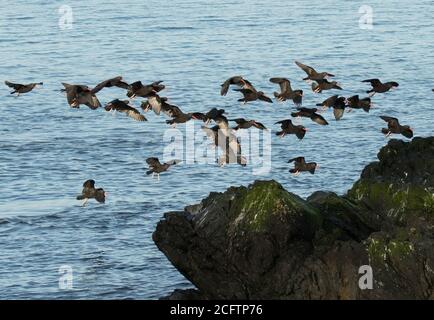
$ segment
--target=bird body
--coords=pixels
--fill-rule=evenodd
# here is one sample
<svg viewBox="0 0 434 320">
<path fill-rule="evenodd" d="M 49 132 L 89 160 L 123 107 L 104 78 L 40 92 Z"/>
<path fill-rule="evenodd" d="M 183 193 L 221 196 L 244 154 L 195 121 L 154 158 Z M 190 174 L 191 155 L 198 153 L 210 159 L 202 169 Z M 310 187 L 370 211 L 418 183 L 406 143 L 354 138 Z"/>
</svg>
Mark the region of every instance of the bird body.
<svg viewBox="0 0 434 320">
<path fill-rule="evenodd" d="M 143 85 L 141 81 L 137 81 L 135 82 L 130 84 L 128 88 L 127 95 L 128 97 L 132 99 L 138 96 L 146 98 L 147 97 L 163 90 L 166 87 L 161 83 L 164 81 L 157 81 L 147 85 Z"/>
</svg>

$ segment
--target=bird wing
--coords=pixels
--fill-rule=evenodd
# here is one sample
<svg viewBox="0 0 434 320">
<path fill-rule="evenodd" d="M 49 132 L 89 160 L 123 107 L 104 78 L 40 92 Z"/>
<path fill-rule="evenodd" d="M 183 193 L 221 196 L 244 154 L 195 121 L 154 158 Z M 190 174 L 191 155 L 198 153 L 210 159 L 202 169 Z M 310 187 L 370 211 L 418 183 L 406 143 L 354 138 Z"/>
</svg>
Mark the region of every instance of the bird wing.
<svg viewBox="0 0 434 320">
<path fill-rule="evenodd" d="M 292 124 L 292 121 L 289 119 L 285 119 L 287 120 L 282 120 L 275 123 L 276 124 L 281 124 L 281 128 L 284 130 L 290 128 Z"/>
<path fill-rule="evenodd" d="M 175 165 L 183 161 L 178 159 L 174 159 L 172 160 L 171 160 L 167 162 L 166 163 L 166 164 L 172 166 L 170 165 Z"/>
<path fill-rule="evenodd" d="M 289 163 L 294 162 L 297 164 L 304 164 L 305 162 L 305 158 L 303 157 L 297 157 L 295 158 L 291 159 L 287 162 Z"/>
<path fill-rule="evenodd" d="M 342 108 L 333 108 L 333 112 L 336 120 L 340 120 L 343 117 L 344 113 L 344 109 Z"/>
<path fill-rule="evenodd" d="M 310 76 L 316 74 L 316 73 L 315 69 L 311 67 L 301 63 L 297 61 L 295 61 L 296 65 L 300 67 L 302 70 L 306 72 L 306 74 Z"/>
<path fill-rule="evenodd" d="M 368 82 L 374 87 L 382 84 L 380 80 L 376 78 L 374 79 L 369 79 L 361 81 L 363 82 Z"/>
<path fill-rule="evenodd" d="M 150 168 L 152 168 L 156 167 L 161 166 L 161 164 L 158 158 L 154 157 L 151 157 L 146 159 L 146 163 L 148 164 Z"/>
<path fill-rule="evenodd" d="M 291 90 L 290 83 L 289 79 L 276 77 L 274 78 L 270 78 L 269 81 L 276 84 L 279 84 L 281 91 L 281 93 L 283 93 L 287 92 Z"/>
<path fill-rule="evenodd" d="M 399 122 L 397 118 L 386 116 L 380 116 L 380 118 L 384 120 L 384 121 L 389 123 L 390 122 Z"/>
<path fill-rule="evenodd" d="M 267 96 L 263 94 L 261 95 L 260 96 L 259 94 L 258 99 L 266 102 L 273 103 L 272 99 Z"/>
<path fill-rule="evenodd" d="M 170 117 L 174 118 L 179 116 L 183 113 L 179 107 L 174 105 L 169 105 L 167 104 L 164 111 L 164 108 L 163 111 L 164 112 Z"/>
<path fill-rule="evenodd" d="M 69 105 L 73 105 L 77 103 L 77 88 L 79 88 L 75 85 L 71 85 L 66 83 L 62 83 L 65 89 L 67 100 Z"/>
<path fill-rule="evenodd" d="M 147 120 L 144 115 L 143 115 L 136 109 L 130 106 L 129 105 L 129 109 L 125 111 L 127 115 L 128 116 L 132 118 L 137 121 L 147 121 Z"/>
<path fill-rule="evenodd" d="M 121 76 L 117 76 L 117 77 L 112 78 L 104 81 L 96 85 L 91 91 L 91 92 L 95 94 L 96 93 L 103 89 L 103 88 L 108 87 L 116 86 L 121 88 L 128 89 L 129 87 L 130 86 L 126 83 L 122 81 L 122 77 Z"/>
<path fill-rule="evenodd" d="M 320 115 L 316 113 L 314 113 L 311 117 L 312 120 L 317 123 L 321 125 L 328 125 L 328 122 Z"/>
<path fill-rule="evenodd" d="M 262 123 L 254 121 L 253 124 L 253 126 L 261 130 L 267 130 L 267 129 Z"/>
<path fill-rule="evenodd" d="M 102 106 L 101 105 L 101 104 L 96 96 L 97 95 L 95 95 L 91 93 L 86 93 L 82 95 L 79 97 L 83 99 L 82 102 L 91 109 L 94 110 Z"/>
<path fill-rule="evenodd" d="M 237 123 L 237 124 L 241 124 L 246 122 L 247 121 L 243 118 L 239 118 L 235 119 L 231 119 L 228 121 L 233 121 Z"/>
<path fill-rule="evenodd" d="M 9 87 L 13 88 L 14 90 L 18 90 L 23 87 L 25 86 L 21 84 L 12 83 L 8 81 L 5 81 L 5 84 Z"/>
<path fill-rule="evenodd" d="M 237 85 L 240 86 L 244 85 L 244 82 L 242 77 L 240 76 L 235 76 L 228 79 L 222 84 L 221 85 L 221 95 L 224 96 L 226 95 L 228 91 L 231 84 Z"/>
</svg>

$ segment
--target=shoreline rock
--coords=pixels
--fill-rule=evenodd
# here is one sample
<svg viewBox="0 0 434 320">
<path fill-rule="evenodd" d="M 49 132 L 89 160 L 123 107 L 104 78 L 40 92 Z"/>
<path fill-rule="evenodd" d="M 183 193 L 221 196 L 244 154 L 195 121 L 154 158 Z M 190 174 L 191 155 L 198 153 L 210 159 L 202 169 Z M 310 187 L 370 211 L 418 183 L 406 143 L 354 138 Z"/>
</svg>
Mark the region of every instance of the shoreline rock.
<svg viewBox="0 0 434 320">
<path fill-rule="evenodd" d="M 184 211 L 166 213 L 163 220 L 158 223 L 153 239 L 157 246 L 183 275 L 194 284 L 197 290 L 177 291 L 168 299 L 434 299 L 434 137 L 426 138 L 414 138 L 410 143 L 392 139 L 378 154 L 379 161 L 370 164 L 363 170 L 361 177 L 345 195 L 340 196 L 332 192 L 317 191 L 305 200 L 287 191 L 276 181 L 256 181 L 247 187 L 231 187 L 222 193 L 212 193 L 199 204 L 186 207 Z M 359 285 L 359 268 L 364 265 L 371 265 L 373 272 L 374 290 L 360 290 Z"/>
</svg>

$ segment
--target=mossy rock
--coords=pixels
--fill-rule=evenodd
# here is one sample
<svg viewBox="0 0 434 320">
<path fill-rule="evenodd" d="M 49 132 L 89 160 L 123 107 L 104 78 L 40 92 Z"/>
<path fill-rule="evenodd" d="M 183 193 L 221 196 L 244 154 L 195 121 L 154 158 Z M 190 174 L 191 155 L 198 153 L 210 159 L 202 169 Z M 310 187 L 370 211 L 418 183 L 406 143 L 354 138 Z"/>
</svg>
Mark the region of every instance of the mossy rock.
<svg viewBox="0 0 434 320">
<path fill-rule="evenodd" d="M 434 194 L 431 188 L 425 188 L 411 185 L 405 186 L 382 182 L 383 183 L 374 183 L 364 180 L 359 180 L 348 193 L 349 197 L 364 204 L 367 207 L 383 217 L 391 219 L 395 222 L 400 223 L 404 223 L 413 218 L 422 216 L 431 220 L 434 220 Z"/>
<path fill-rule="evenodd" d="M 321 226 L 322 222 L 321 216 L 317 210 L 300 197 L 287 191 L 276 181 L 257 181 L 244 190 L 234 201 L 231 214 L 235 226 L 242 231 L 255 232 L 272 232 L 271 228 L 276 224 L 280 223 L 292 226 L 294 231 L 296 230 L 304 232 L 307 237 L 312 236 L 315 231 Z"/>
</svg>

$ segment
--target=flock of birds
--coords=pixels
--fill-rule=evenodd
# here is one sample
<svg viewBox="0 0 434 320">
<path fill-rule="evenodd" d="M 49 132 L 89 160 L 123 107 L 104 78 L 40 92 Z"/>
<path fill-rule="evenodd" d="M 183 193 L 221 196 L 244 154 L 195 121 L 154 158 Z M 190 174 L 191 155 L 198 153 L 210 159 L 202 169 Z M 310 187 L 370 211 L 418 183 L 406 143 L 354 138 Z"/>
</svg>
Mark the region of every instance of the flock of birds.
<svg viewBox="0 0 434 320">
<path fill-rule="evenodd" d="M 241 118 L 227 119 L 225 110 L 214 108 L 205 113 L 197 112 L 188 113 L 184 112 L 177 106 L 169 103 L 167 98 L 160 95 L 161 91 L 165 89 L 165 85 L 160 81 L 144 85 L 140 80 L 129 84 L 123 81 L 123 77 L 119 76 L 104 81 L 91 88 L 86 85 L 62 83 L 64 88 L 60 90 L 65 92 L 68 104 L 73 108 L 78 108 L 83 104 L 93 110 L 103 107 L 95 94 L 105 88 L 116 87 L 126 90 L 127 99 L 115 99 L 105 105 L 104 110 L 111 112 L 120 112 L 137 121 L 147 121 L 146 116 L 131 104 L 131 100 L 138 97 L 146 99 L 141 102 L 140 108 L 145 113 L 151 110 L 157 115 L 163 113 L 169 117 L 166 123 L 173 126 L 192 120 L 196 120 L 204 122 L 202 129 L 216 147 L 222 149 L 222 156 L 216 161 L 222 166 L 228 163 L 237 163 L 243 166 L 247 164 L 246 158 L 241 155 L 240 139 L 233 133 L 238 130 L 254 127 L 260 130 L 268 130 L 263 124 L 254 120 Z M 320 113 L 332 107 L 335 119 L 340 120 L 343 116 L 346 109 L 348 113 L 353 109 L 361 109 L 368 113 L 373 105 L 370 99 L 377 93 L 384 93 L 397 88 L 399 84 L 393 81 L 384 83 L 377 79 L 362 80 L 373 87 L 367 91 L 368 97 L 361 98 L 357 95 L 348 98 L 338 95 L 334 95 L 317 104 L 317 108 L 310 108 L 302 107 L 303 90 L 294 90 L 291 86 L 291 82 L 286 78 L 275 77 L 268 80 L 280 87 L 280 92 L 274 92 L 275 99 L 280 102 L 292 99 L 297 111 L 290 113 L 293 118 L 309 118 L 314 122 L 320 125 L 329 125 Z M 238 101 L 244 104 L 258 100 L 268 103 L 273 103 L 272 99 L 263 92 L 256 89 L 251 82 L 241 76 L 234 76 L 221 83 L 221 95 L 226 97 L 231 87 L 237 87 L 232 91 L 239 92 L 242 96 Z M 334 75 L 327 72 L 318 72 L 313 68 L 297 61 L 296 65 L 308 75 L 302 80 L 312 83 L 312 90 L 315 94 L 330 90 L 343 90 L 337 81 L 329 81 Z M 413 129 L 407 125 L 401 125 L 397 118 L 386 116 L 380 116 L 387 124 L 387 128 L 382 128 L 381 132 L 387 137 L 393 134 L 401 134 L 408 138 L 413 138 Z M 83 185 L 82 195 L 77 196 L 77 200 L 84 200 L 84 207 L 90 198 L 104 204 L 107 193 L 101 188 L 95 188 L 95 180 L 87 180 Z M 308 129 L 302 125 L 295 124 L 292 119 L 285 119 L 274 123 L 280 125 L 281 130 L 275 133 L 281 138 L 285 136 L 294 134 L 300 140 L 304 138 Z M 149 168 L 146 174 L 160 178 L 160 173 L 167 171 L 171 166 L 178 164 L 181 160 L 173 160 L 162 164 L 156 156 L 146 159 Z M 298 175 L 302 172 L 309 172 L 313 175 L 319 166 L 316 162 L 306 162 L 305 157 L 297 157 L 288 161 L 288 163 L 294 162 L 294 168 L 289 170 L 293 175 Z M 21 95 L 31 91 L 44 83 L 19 84 L 5 81 L 6 85 L 13 89 L 12 94 Z M 235 122 L 237 126 L 231 127 L 229 122 Z M 207 126 L 213 121 L 215 125 L 211 127 Z"/>
</svg>

